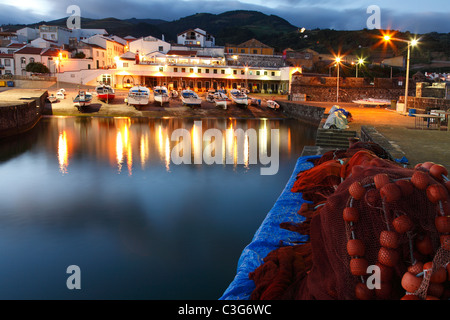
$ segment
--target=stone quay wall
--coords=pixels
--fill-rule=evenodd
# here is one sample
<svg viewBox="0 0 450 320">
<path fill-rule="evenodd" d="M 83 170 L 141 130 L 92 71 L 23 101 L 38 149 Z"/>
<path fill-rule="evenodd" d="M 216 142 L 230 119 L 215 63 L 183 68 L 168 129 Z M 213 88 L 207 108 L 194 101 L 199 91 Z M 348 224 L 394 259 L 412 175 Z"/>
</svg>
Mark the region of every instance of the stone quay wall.
<svg viewBox="0 0 450 320">
<path fill-rule="evenodd" d="M 7 95 L 5 100 L 2 94 L 0 97 L 0 138 L 19 134 L 28 131 L 36 125 L 41 118 L 45 103 L 48 94 L 46 91 L 39 94 L 24 95 L 22 98 L 11 98 L 9 101 Z"/>
<path fill-rule="evenodd" d="M 310 124 L 319 126 L 320 122 L 321 122 L 324 115 L 326 109 L 321 107 L 304 105 L 300 103 L 292 102 L 280 101 L 276 101 L 280 106 L 281 109 L 286 115 L 290 117 Z"/>
<path fill-rule="evenodd" d="M 371 87 L 339 87 L 339 102 L 352 102 L 356 100 L 368 99 L 371 98 L 376 99 L 399 100 L 401 96 L 405 95 L 405 88 L 393 88 Z M 336 102 L 337 98 L 337 86 L 317 86 L 292 84 L 291 89 L 291 96 L 303 95 L 307 101 Z M 409 96 L 415 96 L 415 87 L 413 86 L 409 91 Z"/>
</svg>

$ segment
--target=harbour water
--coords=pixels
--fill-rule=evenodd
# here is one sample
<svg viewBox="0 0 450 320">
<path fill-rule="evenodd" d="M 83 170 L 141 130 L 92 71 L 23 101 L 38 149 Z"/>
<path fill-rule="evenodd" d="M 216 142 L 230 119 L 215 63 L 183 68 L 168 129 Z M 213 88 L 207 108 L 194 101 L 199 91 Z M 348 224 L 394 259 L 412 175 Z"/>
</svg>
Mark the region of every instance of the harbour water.
<svg viewBox="0 0 450 320">
<path fill-rule="evenodd" d="M 316 129 L 293 120 L 235 119 L 207 119 L 199 120 L 170 118 L 165 119 L 81 117 L 50 117 L 42 119 L 34 129 L 26 134 L 0 142 L 0 299 L 218 299 L 233 279 L 241 251 L 246 246 L 283 189 L 304 146 L 314 144 Z M 240 145 L 232 138 L 233 144 L 221 144 L 223 159 L 233 159 L 222 164 L 192 163 L 174 164 L 172 152 L 176 144 L 171 138 L 174 131 L 181 127 L 191 134 L 191 154 L 193 160 L 198 149 L 206 147 L 196 140 L 195 130 L 204 132 L 210 128 L 219 129 L 225 142 L 228 129 L 254 129 L 257 134 L 258 150 L 271 151 L 271 129 L 279 129 L 279 169 L 275 175 L 261 175 L 262 163 L 251 164 L 248 144 Z M 81 289 L 68 289 L 66 282 L 70 275 L 66 272 L 69 265 L 79 265 Z"/>
</svg>

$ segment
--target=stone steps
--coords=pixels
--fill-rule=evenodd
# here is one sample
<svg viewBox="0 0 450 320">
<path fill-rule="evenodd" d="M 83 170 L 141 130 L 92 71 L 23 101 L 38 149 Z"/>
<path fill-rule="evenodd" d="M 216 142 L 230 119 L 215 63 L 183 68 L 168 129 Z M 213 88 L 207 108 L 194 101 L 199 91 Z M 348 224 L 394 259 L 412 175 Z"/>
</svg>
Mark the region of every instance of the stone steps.
<svg viewBox="0 0 450 320">
<path fill-rule="evenodd" d="M 316 146 L 321 147 L 327 148 L 342 149 L 347 149 L 349 146 L 349 138 L 357 137 L 357 132 L 355 131 L 343 130 L 323 129 L 319 128 L 317 132 L 316 141 Z"/>
</svg>

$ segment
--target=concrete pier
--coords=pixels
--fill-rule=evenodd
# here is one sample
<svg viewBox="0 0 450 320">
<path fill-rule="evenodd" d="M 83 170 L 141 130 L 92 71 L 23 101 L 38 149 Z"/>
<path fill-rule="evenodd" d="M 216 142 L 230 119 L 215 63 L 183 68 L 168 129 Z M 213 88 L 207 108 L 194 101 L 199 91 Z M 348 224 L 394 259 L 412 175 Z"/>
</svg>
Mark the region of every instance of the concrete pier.
<svg viewBox="0 0 450 320">
<path fill-rule="evenodd" d="M 0 92 L 0 138 L 22 133 L 34 127 L 41 117 L 48 94 L 46 90 L 32 89 L 12 89 L 6 91 Z"/>
</svg>

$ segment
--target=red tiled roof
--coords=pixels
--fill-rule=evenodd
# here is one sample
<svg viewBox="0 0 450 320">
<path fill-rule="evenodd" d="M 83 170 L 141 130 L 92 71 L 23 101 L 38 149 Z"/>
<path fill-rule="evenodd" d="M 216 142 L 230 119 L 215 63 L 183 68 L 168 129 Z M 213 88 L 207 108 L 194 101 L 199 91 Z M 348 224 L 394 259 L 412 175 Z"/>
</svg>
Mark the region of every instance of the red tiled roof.
<svg viewBox="0 0 450 320">
<path fill-rule="evenodd" d="M 25 46 L 25 44 L 17 43 L 9 43 L 11 44 L 7 45 L 7 47 L 12 48 L 21 48 Z"/>
<path fill-rule="evenodd" d="M 12 58 L 15 56 L 12 54 L 0 53 L 0 58 Z"/>
<path fill-rule="evenodd" d="M 14 53 L 18 54 L 29 54 L 40 55 L 43 49 L 42 48 L 30 47 L 25 47 L 21 49 L 20 49 Z"/>
<path fill-rule="evenodd" d="M 57 57 L 59 55 L 60 51 L 59 49 L 51 48 L 48 49 L 40 55 L 44 56 L 48 56 Z"/>
</svg>

